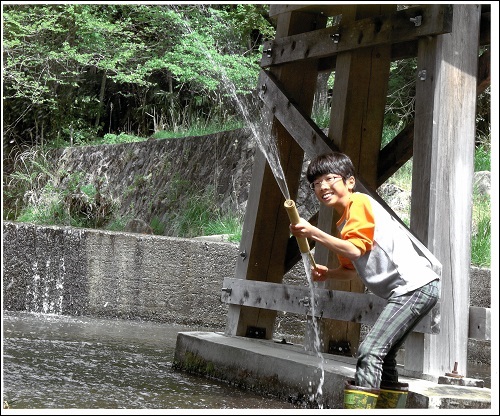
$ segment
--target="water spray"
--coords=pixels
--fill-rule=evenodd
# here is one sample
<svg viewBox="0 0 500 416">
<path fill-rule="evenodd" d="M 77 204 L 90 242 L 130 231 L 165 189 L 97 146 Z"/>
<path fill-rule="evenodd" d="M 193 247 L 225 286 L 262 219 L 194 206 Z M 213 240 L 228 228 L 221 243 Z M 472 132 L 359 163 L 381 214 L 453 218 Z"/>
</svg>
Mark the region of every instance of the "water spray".
<svg viewBox="0 0 500 416">
<path fill-rule="evenodd" d="M 295 225 L 299 222 L 300 218 L 294 201 L 290 199 L 286 199 L 284 205 L 284 206 L 287 211 L 291 223 Z M 316 264 L 314 258 L 311 253 L 308 241 L 305 237 L 296 237 L 297 242 L 301 253 L 308 254 L 309 259 L 313 268 L 316 268 Z"/>
</svg>

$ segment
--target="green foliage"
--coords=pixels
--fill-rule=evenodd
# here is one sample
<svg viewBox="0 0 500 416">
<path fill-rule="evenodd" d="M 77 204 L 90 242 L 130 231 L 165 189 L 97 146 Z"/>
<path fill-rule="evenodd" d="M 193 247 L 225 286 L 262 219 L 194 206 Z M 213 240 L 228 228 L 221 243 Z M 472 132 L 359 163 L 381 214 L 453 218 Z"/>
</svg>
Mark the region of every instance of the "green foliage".
<svg viewBox="0 0 500 416">
<path fill-rule="evenodd" d="M 226 234 L 230 236 L 229 241 L 235 242 L 239 242 L 241 238 L 242 230 L 242 225 L 241 218 L 232 214 L 231 212 L 227 214 L 220 214 L 219 217 L 212 220 L 203 226 L 204 235 L 215 235 Z"/>
<path fill-rule="evenodd" d="M 168 139 L 173 138 L 197 136 L 208 135 L 214 133 L 233 130 L 238 129 L 243 127 L 243 122 L 236 120 L 230 120 L 230 121 L 213 124 L 211 123 L 207 123 L 202 120 L 198 120 L 191 124 L 189 126 L 186 130 L 171 132 L 173 131 L 158 131 L 151 136 L 156 139 Z"/>
<path fill-rule="evenodd" d="M 491 267 L 491 205 L 490 198 L 485 198 L 478 195 L 474 195 L 473 214 L 473 230 L 471 238 L 471 263 L 476 266 L 481 267 Z"/>
<path fill-rule="evenodd" d="M 43 225 L 64 225 L 77 227 L 100 228 L 112 218 L 117 208 L 117 202 L 102 189 L 102 183 L 93 184 L 86 181 L 84 172 L 69 173 L 62 170 L 55 170 L 54 165 L 47 151 L 37 147 L 22 152 L 15 158 L 13 172 L 7 176 L 6 185 L 4 189 L 4 218 L 11 220 L 23 222 L 30 222 Z"/>
<path fill-rule="evenodd" d="M 414 102 L 416 83 L 416 79 L 417 61 L 415 57 L 410 59 L 401 60 L 391 62 L 390 76 L 389 81 L 385 113 L 385 124 L 399 130 L 403 128 L 407 124 L 414 119 Z"/>
<path fill-rule="evenodd" d="M 383 128 L 382 135 L 381 144 L 381 148 L 382 148 L 390 142 L 396 137 L 399 132 L 399 128 L 398 128 L 393 125 L 388 124 L 386 123 Z"/>
<path fill-rule="evenodd" d="M 109 144 L 107 145 L 114 144 L 120 144 L 125 143 L 140 142 L 146 140 L 145 138 L 127 134 L 125 133 L 121 133 L 117 135 L 115 134 L 108 133 L 101 139 L 94 140 L 91 144 L 94 145 Z"/>
<path fill-rule="evenodd" d="M 93 139 L 106 131 L 111 134 L 122 132 L 147 137 L 159 130 L 174 128 L 199 113 L 203 119 L 226 112 L 234 117 L 238 108 L 231 102 L 234 94 L 248 95 L 254 89 L 259 71 L 261 36 L 272 36 L 275 30 L 266 19 L 267 5 L 174 5 L 96 4 L 12 4 L 3 7 L 4 86 L 5 134 L 9 142 L 40 144 L 50 143 L 55 146 L 92 144 Z"/>
<path fill-rule="evenodd" d="M 5 219 L 12 220 L 16 219 L 27 204 L 36 203 L 37 195 L 37 191 L 50 182 L 54 180 L 54 176 L 50 169 L 50 162 L 48 156 L 48 152 L 40 148 L 28 148 L 16 155 L 13 162 L 12 173 L 5 176 L 5 180 L 3 188 L 3 215 Z"/>
<path fill-rule="evenodd" d="M 103 228 L 106 230 L 120 232 L 124 230 L 127 224 L 131 218 L 130 216 L 124 217 L 114 216 Z"/>
<path fill-rule="evenodd" d="M 166 227 L 166 224 L 162 222 L 160 218 L 156 217 L 153 217 L 151 221 L 150 225 L 155 235 L 164 235 Z"/>
<path fill-rule="evenodd" d="M 487 142 L 479 145 L 475 147 L 474 164 L 474 172 L 483 171 L 491 171 L 491 150 Z"/>
<path fill-rule="evenodd" d="M 320 129 L 324 129 L 329 127 L 331 110 L 329 104 L 324 101 L 315 100 L 312 111 L 311 118 Z"/>
<path fill-rule="evenodd" d="M 231 242 L 241 238 L 241 218 L 230 212 L 223 212 L 220 207 L 218 199 L 214 192 L 213 187 L 209 186 L 204 189 L 196 191 L 192 191 L 189 197 L 182 203 L 182 207 L 175 213 L 169 222 L 170 226 L 165 234 L 188 238 L 205 235 L 224 234 L 229 234 Z M 191 189 L 193 189 L 191 185 L 186 185 Z"/>
<path fill-rule="evenodd" d="M 197 193 L 192 193 L 189 198 L 184 201 L 183 205 L 175 215 L 172 223 L 171 230 L 173 227 L 174 235 L 184 237 L 193 237 L 201 235 L 204 235 L 204 228 L 206 224 L 217 218 L 217 214 L 219 210 L 214 200 L 213 191 L 209 186 L 205 191 Z"/>
</svg>

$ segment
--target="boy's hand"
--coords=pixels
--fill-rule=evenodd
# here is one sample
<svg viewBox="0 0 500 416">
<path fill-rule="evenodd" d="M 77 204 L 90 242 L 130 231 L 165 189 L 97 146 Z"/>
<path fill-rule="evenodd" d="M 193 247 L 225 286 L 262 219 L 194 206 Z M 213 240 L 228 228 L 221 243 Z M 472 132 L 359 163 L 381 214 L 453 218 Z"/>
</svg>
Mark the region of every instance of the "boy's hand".
<svg viewBox="0 0 500 416">
<path fill-rule="evenodd" d="M 329 269 L 325 266 L 321 265 L 316 265 L 316 267 L 312 269 L 311 273 L 312 279 L 315 282 L 321 282 L 326 280 L 327 279 L 327 275 L 326 275 Z"/>
</svg>

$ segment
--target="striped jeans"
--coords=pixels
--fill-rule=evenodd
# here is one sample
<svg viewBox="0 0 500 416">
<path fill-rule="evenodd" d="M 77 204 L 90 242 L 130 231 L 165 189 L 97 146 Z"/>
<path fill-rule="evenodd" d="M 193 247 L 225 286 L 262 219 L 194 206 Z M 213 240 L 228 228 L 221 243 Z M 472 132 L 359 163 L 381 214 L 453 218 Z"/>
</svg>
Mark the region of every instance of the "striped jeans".
<svg viewBox="0 0 500 416">
<path fill-rule="evenodd" d="M 355 381 L 356 386 L 378 389 L 382 381 L 397 382 L 398 378 L 396 355 L 407 337 L 418 323 L 432 308 L 438 301 L 440 291 L 439 286 L 439 280 L 434 280 L 420 288 L 406 294 L 389 298 L 386 306 L 372 328 L 358 348 Z"/>
</svg>

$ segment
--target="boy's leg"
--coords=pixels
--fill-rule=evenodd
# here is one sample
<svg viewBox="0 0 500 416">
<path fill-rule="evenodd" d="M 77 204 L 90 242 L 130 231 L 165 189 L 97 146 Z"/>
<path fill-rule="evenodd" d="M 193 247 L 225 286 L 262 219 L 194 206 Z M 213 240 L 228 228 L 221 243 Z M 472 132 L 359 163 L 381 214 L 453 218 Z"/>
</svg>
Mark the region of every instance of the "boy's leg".
<svg viewBox="0 0 500 416">
<path fill-rule="evenodd" d="M 396 350 L 390 351 L 394 346 L 401 345 L 407 336 L 424 316 L 437 302 L 439 295 L 439 281 L 433 281 L 423 287 L 404 295 L 390 298 L 387 305 L 362 343 L 359 348 L 355 379 L 356 385 L 371 388 L 379 389 L 385 359 L 389 351 L 395 354 Z M 386 363 L 385 368 L 386 373 L 397 374 L 394 360 L 392 365 L 394 369 L 388 368 L 390 363 Z"/>
</svg>

